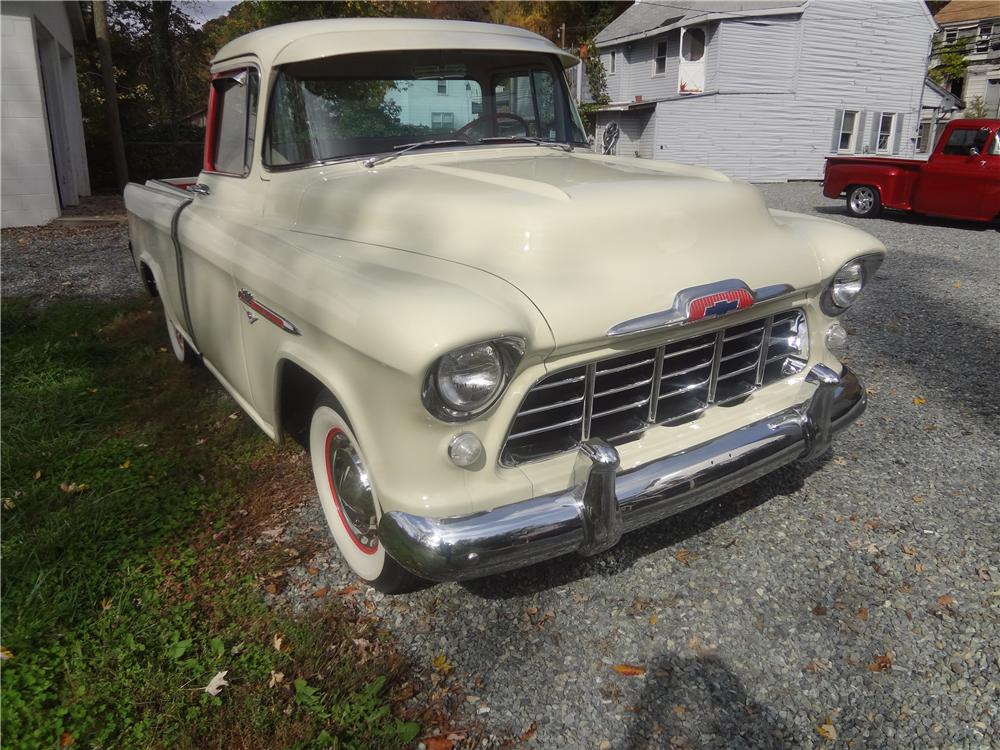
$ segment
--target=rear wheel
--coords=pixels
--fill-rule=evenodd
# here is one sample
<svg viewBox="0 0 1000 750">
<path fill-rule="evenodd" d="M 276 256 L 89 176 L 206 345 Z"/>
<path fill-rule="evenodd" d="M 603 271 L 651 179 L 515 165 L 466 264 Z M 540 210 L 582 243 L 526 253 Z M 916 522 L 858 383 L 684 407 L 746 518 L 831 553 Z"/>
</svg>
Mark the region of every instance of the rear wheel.
<svg viewBox="0 0 1000 750">
<path fill-rule="evenodd" d="M 866 218 L 877 217 L 881 210 L 881 203 L 879 191 L 875 187 L 864 185 L 853 186 L 848 192 L 846 202 L 848 212 L 855 217 Z"/>
<path fill-rule="evenodd" d="M 421 581 L 403 568 L 385 552 L 375 533 L 381 510 L 361 448 L 346 418 L 338 411 L 336 402 L 329 393 L 324 391 L 317 397 L 310 425 L 309 448 L 312 467 L 320 502 L 331 533 L 342 555 L 354 573 L 382 593 L 400 593 L 418 587 Z"/>
</svg>

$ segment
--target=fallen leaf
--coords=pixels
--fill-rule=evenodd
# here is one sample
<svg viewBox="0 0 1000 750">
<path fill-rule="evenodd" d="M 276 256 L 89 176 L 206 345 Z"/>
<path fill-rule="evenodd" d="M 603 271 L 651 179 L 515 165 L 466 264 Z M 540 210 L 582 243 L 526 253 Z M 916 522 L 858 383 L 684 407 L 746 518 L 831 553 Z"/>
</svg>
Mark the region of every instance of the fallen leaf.
<svg viewBox="0 0 1000 750">
<path fill-rule="evenodd" d="M 276 633 L 273 637 L 272 645 L 275 650 L 280 652 L 282 650 L 283 638 L 282 634 Z"/>
<path fill-rule="evenodd" d="M 923 405 L 927 403 L 926 399 L 920 396 L 917 396 L 913 398 L 913 403 L 918 406 L 919 406 Z"/>
<path fill-rule="evenodd" d="M 925 502 L 925 498 L 921 495 L 915 495 L 911 498 L 915 504 L 922 504 Z"/>
<path fill-rule="evenodd" d="M 675 554 L 675 559 L 680 563 L 687 566 L 693 558 L 692 554 L 689 550 L 685 549 L 679 549 Z"/>
<path fill-rule="evenodd" d="M 684 714 L 687 712 L 687 708 L 682 705 L 675 705 L 672 709 L 673 713 L 679 716 Z"/>
<path fill-rule="evenodd" d="M 893 662 L 894 653 L 888 650 L 885 654 L 875 655 L 874 661 L 868 664 L 867 667 L 868 671 L 877 672 L 888 670 L 891 666 Z"/>
<path fill-rule="evenodd" d="M 119 465 L 121 469 L 129 469 L 131 466 L 131 460 L 129 459 Z"/>
<path fill-rule="evenodd" d="M 656 625 L 658 621 L 658 617 L 655 615 L 648 617 L 648 621 L 650 625 Z"/>
<path fill-rule="evenodd" d="M 847 462 L 845 458 L 839 457 L 834 458 L 834 463 L 839 466 L 846 466 Z"/>
<path fill-rule="evenodd" d="M 59 484 L 61 491 L 68 494 L 77 494 L 85 491 L 88 487 L 88 485 L 84 483 L 77 484 L 77 483 L 64 483 Z"/>
<path fill-rule="evenodd" d="M 818 659 L 808 662 L 803 668 L 804 670 L 813 673 L 822 673 L 832 670 L 832 661 L 825 659 Z"/>
<path fill-rule="evenodd" d="M 535 734 L 537 730 L 537 723 L 533 721 L 523 733 L 520 737 L 521 742 L 528 742 Z"/>
<path fill-rule="evenodd" d="M 6 660 L 14 658 L 14 656 L 12 652 L 4 646 L 0 645 L 0 660 Z"/>
<path fill-rule="evenodd" d="M 311 566 L 307 568 L 307 572 L 310 576 L 314 576 L 318 575 L 320 571 L 319 568 Z"/>
<path fill-rule="evenodd" d="M 984 567 L 977 569 L 977 576 L 980 580 L 987 581 L 991 581 L 992 579 L 989 570 Z"/>
<path fill-rule="evenodd" d="M 353 585 L 349 585 L 335 592 L 336 595 L 341 596 L 346 596 L 354 593 L 358 591 L 357 587 Z"/>
<path fill-rule="evenodd" d="M 454 668 L 454 664 L 449 662 L 444 653 L 440 653 L 432 659 L 432 665 L 435 670 L 443 674 L 449 674 Z"/>
<path fill-rule="evenodd" d="M 919 573 L 923 572 L 924 568 L 924 567 L 922 563 L 915 563 L 914 566 L 914 571 L 918 573 Z"/>
<path fill-rule="evenodd" d="M 312 598 L 322 598 L 326 596 L 329 592 L 330 588 L 329 586 L 325 586 L 315 590 L 312 594 Z"/>
<path fill-rule="evenodd" d="M 956 281 L 953 285 L 953 286 L 955 289 L 959 289 L 963 286 L 962 285 L 960 281 Z"/>
<path fill-rule="evenodd" d="M 229 415 L 228 416 L 229 419 L 234 420 L 238 419 L 239 415 L 239 413 L 238 412 L 234 412 Z"/>
<path fill-rule="evenodd" d="M 40 480 L 42 477 L 42 470 L 38 470 L 34 473 L 33 478 L 35 481 Z"/>
<path fill-rule="evenodd" d="M 862 607 L 857 610 L 857 614 L 858 618 L 864 621 L 867 621 L 869 617 L 869 611 L 866 607 Z"/>
<path fill-rule="evenodd" d="M 904 543 L 902 546 L 903 553 L 909 556 L 912 556 L 916 554 L 916 550 L 908 544 Z"/>
<path fill-rule="evenodd" d="M 943 595 L 937 598 L 938 605 L 945 607 L 949 607 L 956 602 L 953 597 L 949 595 Z"/>
<path fill-rule="evenodd" d="M 278 586 L 272 582 L 265 585 L 264 588 L 266 592 L 272 595 L 276 595 L 278 592 Z"/>
<path fill-rule="evenodd" d="M 269 685 L 270 689 L 282 682 L 284 678 L 284 674 L 281 672 L 277 672 L 272 670 L 270 673 Z"/>
<path fill-rule="evenodd" d="M 166 347 L 162 347 L 162 346 L 158 348 L 158 352 L 161 353 L 165 353 L 168 351 Z"/>
<path fill-rule="evenodd" d="M 63 732 L 60 737 L 59 742 L 59 747 L 64 748 L 69 747 L 74 744 L 75 738 L 71 733 L 67 732 Z"/>
<path fill-rule="evenodd" d="M 102 611 L 106 611 L 112 607 L 112 600 L 108 598 L 103 598 L 100 603 Z"/>
<path fill-rule="evenodd" d="M 646 668 L 642 666 L 627 664 L 617 664 L 612 667 L 614 671 L 623 676 L 640 676 L 645 674 Z"/>
<path fill-rule="evenodd" d="M 832 741 L 834 741 L 839 737 L 836 730 L 832 723 L 827 722 L 817 726 L 816 732 L 825 739 Z"/>
<path fill-rule="evenodd" d="M 207 693 L 213 696 L 217 696 L 220 692 L 222 688 L 230 684 L 225 680 L 228 670 L 224 670 L 217 673 L 203 690 Z"/>
<path fill-rule="evenodd" d="M 826 615 L 828 611 L 826 607 L 821 605 L 818 605 L 811 610 L 813 615 L 820 616 Z"/>
<path fill-rule="evenodd" d="M 454 746 L 454 742 L 446 737 L 430 737 L 424 739 L 423 742 L 426 750 L 451 750 Z"/>
</svg>

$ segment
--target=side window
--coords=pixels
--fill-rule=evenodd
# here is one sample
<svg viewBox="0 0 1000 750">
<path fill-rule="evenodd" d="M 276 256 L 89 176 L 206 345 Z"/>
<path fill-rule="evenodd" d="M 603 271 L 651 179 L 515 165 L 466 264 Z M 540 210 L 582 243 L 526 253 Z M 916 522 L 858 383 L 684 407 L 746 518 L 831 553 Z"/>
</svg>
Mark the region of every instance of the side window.
<svg viewBox="0 0 1000 750">
<path fill-rule="evenodd" d="M 990 146 L 988 151 L 988 155 L 1000 155 L 1000 131 L 998 131 L 990 141 Z"/>
<path fill-rule="evenodd" d="M 496 80 L 494 86 L 496 106 L 498 135 L 519 135 L 524 134 L 534 137 L 557 138 L 556 93 L 556 83 L 550 71 L 546 70 L 534 70 L 532 71 L 504 76 Z M 509 113 L 509 117 L 504 117 L 503 113 Z"/>
<path fill-rule="evenodd" d="M 949 136 L 942 151 L 942 155 L 967 156 L 971 154 L 971 149 L 975 148 L 978 153 L 983 153 L 990 131 L 986 128 L 977 129 L 967 128 L 956 128 Z"/>
<path fill-rule="evenodd" d="M 245 69 L 214 78 L 212 84 L 212 104 L 211 109 L 212 121 L 209 126 L 205 165 L 205 170 L 226 174 L 243 176 L 249 172 L 252 158 L 259 96 L 259 77 L 256 69 Z"/>
</svg>

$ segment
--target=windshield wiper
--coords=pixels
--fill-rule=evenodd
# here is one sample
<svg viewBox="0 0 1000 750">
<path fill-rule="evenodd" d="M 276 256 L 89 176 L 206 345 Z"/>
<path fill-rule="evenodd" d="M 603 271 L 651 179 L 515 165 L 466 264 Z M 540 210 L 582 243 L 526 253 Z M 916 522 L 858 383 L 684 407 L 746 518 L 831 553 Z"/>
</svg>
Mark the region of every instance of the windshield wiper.
<svg viewBox="0 0 1000 750">
<path fill-rule="evenodd" d="M 442 139 L 440 140 L 428 140 L 394 146 L 396 153 L 383 155 L 378 157 L 369 157 L 362 162 L 365 167 L 372 168 L 378 164 L 394 159 L 404 154 L 409 151 L 425 147 L 455 145 L 469 145 L 467 141 L 454 139 Z"/>
<path fill-rule="evenodd" d="M 559 148 L 567 152 L 571 152 L 575 149 L 571 143 L 565 142 L 550 141 L 534 137 L 528 136 L 512 135 L 514 136 L 498 136 L 481 138 L 476 142 L 481 144 L 511 142 L 529 142 L 534 144 Z"/>
</svg>

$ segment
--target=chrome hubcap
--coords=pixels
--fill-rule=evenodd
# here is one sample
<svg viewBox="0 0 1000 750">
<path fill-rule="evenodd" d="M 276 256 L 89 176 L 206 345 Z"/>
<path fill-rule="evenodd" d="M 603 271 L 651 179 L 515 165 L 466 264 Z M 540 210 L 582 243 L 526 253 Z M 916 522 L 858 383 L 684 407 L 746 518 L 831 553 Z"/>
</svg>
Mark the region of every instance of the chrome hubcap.
<svg viewBox="0 0 1000 750">
<path fill-rule="evenodd" d="M 874 204 L 874 192 L 869 188 L 866 187 L 857 189 L 852 193 L 851 204 L 855 212 L 860 213 L 866 213 L 870 211 Z"/>
<path fill-rule="evenodd" d="M 375 546 L 377 542 L 372 533 L 376 525 L 375 502 L 371 484 L 367 470 L 349 438 L 343 433 L 337 433 L 330 442 L 328 457 L 331 481 L 346 522 L 357 537 L 365 546 Z"/>
</svg>

